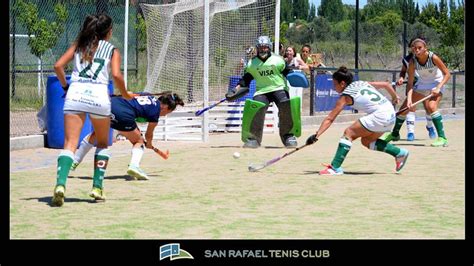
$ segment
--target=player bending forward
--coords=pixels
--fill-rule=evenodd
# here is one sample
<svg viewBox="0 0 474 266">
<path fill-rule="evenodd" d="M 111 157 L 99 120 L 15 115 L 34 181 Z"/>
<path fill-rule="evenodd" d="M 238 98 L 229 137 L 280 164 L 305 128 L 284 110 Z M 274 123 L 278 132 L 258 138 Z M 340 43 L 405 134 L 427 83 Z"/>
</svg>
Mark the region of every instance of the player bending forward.
<svg viewBox="0 0 474 266">
<path fill-rule="evenodd" d="M 148 176 L 139 166 L 141 160 L 144 152 L 144 147 L 153 149 L 152 139 L 154 130 L 158 123 L 160 116 L 165 116 L 175 110 L 178 105 L 184 106 L 184 102 L 176 93 L 160 96 L 157 100 L 154 96 L 145 94 L 140 96 L 136 96 L 131 100 L 126 100 L 120 97 L 113 97 L 111 101 L 112 117 L 111 124 L 111 128 L 118 130 L 120 134 L 127 138 L 131 142 L 133 146 L 131 151 L 132 155 L 127 174 L 139 180 L 148 180 Z M 71 170 L 75 170 L 96 141 L 95 132 L 92 132 L 82 140 L 80 146 L 75 154 Z M 136 118 L 140 118 L 148 123 L 147 129 L 145 135 L 145 141 L 136 123 Z"/>
<path fill-rule="evenodd" d="M 353 76 L 346 67 L 342 66 L 332 75 L 335 89 L 341 95 L 334 108 L 323 121 L 316 134 L 312 135 L 307 139 L 306 144 L 313 144 L 331 125 L 341 111 L 348 105 L 362 112 L 368 113 L 356 121 L 350 126 L 344 130 L 344 134 L 340 140 L 335 156 L 331 163 L 323 170 L 318 173 L 321 175 L 340 175 L 344 173 L 341 166 L 351 148 L 353 141 L 360 137 L 363 145 L 372 150 L 382 151 L 395 157 L 397 172 L 401 170 L 405 164 L 409 154 L 407 150 L 398 147 L 378 138 L 385 132 L 390 131 L 394 124 L 395 120 L 395 111 L 393 105 L 399 102 L 399 98 L 394 90 L 388 82 L 377 82 L 353 81 Z M 388 91 L 392 98 L 392 103 L 378 91 L 375 87 L 383 88 Z"/>
</svg>

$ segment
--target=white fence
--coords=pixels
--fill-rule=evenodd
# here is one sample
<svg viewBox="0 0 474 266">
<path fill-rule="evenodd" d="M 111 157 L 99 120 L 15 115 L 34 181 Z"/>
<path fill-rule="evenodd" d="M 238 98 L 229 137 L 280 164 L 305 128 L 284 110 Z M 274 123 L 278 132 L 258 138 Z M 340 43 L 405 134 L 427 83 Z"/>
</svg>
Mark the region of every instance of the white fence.
<svg viewBox="0 0 474 266">
<path fill-rule="evenodd" d="M 203 116 L 195 116 L 195 111 L 203 107 L 193 106 L 181 107 L 165 117 L 161 117 L 157 126 L 154 131 L 154 139 L 166 141 L 171 140 L 181 140 L 202 141 L 202 122 Z M 209 132 L 240 132 L 241 130 L 244 102 L 233 102 L 231 103 L 225 102 L 209 110 Z M 275 104 L 271 103 L 267 111 L 265 119 L 264 133 L 274 133 L 278 132 L 278 110 Z M 138 123 L 139 128 L 143 134 L 146 133 L 147 123 Z"/>
</svg>

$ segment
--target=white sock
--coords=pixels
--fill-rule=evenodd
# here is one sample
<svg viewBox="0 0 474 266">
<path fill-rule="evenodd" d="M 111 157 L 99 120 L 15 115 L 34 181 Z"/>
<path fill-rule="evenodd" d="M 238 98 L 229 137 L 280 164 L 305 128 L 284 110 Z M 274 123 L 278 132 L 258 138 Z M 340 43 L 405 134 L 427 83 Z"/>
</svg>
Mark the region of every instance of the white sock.
<svg viewBox="0 0 474 266">
<path fill-rule="evenodd" d="M 144 149 L 143 146 L 139 148 L 132 148 L 132 154 L 131 158 L 130 165 L 131 166 L 139 167 L 140 162 L 142 157 L 144 153 Z"/>
<path fill-rule="evenodd" d="M 430 114 L 426 113 L 427 127 L 434 127 L 432 120 L 432 118 Z"/>
<path fill-rule="evenodd" d="M 79 147 L 76 151 L 75 155 L 74 156 L 74 161 L 80 163 L 81 163 L 84 158 L 94 145 L 88 142 L 89 136 L 88 134 L 87 136 L 83 138 Z"/>
<path fill-rule="evenodd" d="M 409 112 L 406 117 L 407 129 L 408 133 L 414 133 L 415 131 L 415 118 L 416 120 L 415 112 Z"/>
</svg>

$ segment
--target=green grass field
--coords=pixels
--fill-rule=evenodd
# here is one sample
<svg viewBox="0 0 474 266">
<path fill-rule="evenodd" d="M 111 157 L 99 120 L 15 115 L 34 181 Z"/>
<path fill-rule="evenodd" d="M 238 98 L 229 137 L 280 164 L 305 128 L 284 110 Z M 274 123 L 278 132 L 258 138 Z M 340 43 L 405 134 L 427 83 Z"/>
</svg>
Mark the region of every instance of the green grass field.
<svg viewBox="0 0 474 266">
<path fill-rule="evenodd" d="M 161 148 L 170 150 L 171 156 L 166 162 L 150 150 L 146 150 L 141 166 L 152 178 L 148 181 L 131 181 L 126 174 L 131 145 L 125 141 L 118 142 L 111 148 L 112 154 L 104 182 L 107 201 L 95 204 L 87 195 L 92 185 L 92 151 L 68 180 L 65 205 L 59 208 L 49 206 L 55 182 L 55 162 L 60 150 L 42 149 L 15 151 L 10 153 L 10 220 L 10 238 L 15 239 L 88 239 L 97 238 L 120 239 L 381 239 L 465 239 L 465 120 L 445 120 L 445 128 L 451 146 L 442 148 L 430 148 L 424 121 L 417 122 L 416 140 L 412 143 L 403 140 L 394 143 L 408 149 L 411 153 L 406 166 L 400 174 L 395 174 L 394 158 L 384 153 L 366 150 L 357 139 L 343 165 L 346 175 L 331 177 L 317 175 L 323 162 L 330 163 L 335 152 L 338 140 L 347 124 L 334 124 L 317 143 L 294 154 L 259 172 L 251 173 L 247 168 L 250 162 L 262 162 L 283 154 L 289 150 L 282 148 L 278 135 L 264 134 L 262 147 L 253 151 L 241 148 L 240 135 L 235 133 L 211 134 L 209 143 L 170 142 L 154 143 Z M 308 126 L 299 140 L 300 144 L 317 128 Z M 232 154 L 237 151 L 241 153 L 240 159 L 233 159 Z M 403 126 L 402 137 L 407 135 Z"/>
</svg>

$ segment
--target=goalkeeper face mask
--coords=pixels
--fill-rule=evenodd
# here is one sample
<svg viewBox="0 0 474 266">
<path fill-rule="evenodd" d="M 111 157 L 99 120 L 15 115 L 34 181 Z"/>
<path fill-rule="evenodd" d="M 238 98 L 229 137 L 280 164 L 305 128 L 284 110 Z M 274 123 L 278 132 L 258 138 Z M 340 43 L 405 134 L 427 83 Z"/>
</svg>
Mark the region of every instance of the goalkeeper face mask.
<svg viewBox="0 0 474 266">
<path fill-rule="evenodd" d="M 268 58 L 271 54 L 271 50 L 269 46 L 265 45 L 261 45 L 257 46 L 257 54 L 259 58 L 264 59 Z"/>
<path fill-rule="evenodd" d="M 268 58 L 271 54 L 271 51 L 272 43 L 269 37 L 267 36 L 261 36 L 257 39 L 256 46 L 257 50 L 257 54 L 259 58 L 264 59 Z"/>
</svg>

